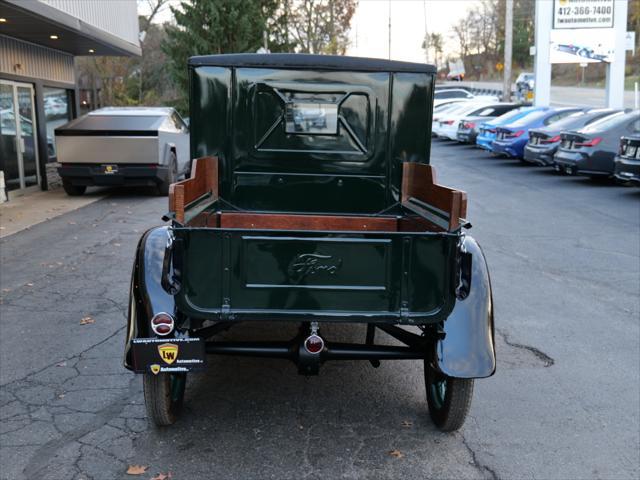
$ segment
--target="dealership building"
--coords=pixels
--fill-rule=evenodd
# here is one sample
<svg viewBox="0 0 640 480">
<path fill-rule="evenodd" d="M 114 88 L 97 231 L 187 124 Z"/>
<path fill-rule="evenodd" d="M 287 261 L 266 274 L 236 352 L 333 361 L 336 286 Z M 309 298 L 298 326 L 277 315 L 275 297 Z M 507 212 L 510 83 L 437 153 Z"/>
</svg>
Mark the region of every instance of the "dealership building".
<svg viewBox="0 0 640 480">
<path fill-rule="evenodd" d="M 141 55 L 136 0 L 81 0 L 0 0 L 0 173 L 0 190 L 0 202 L 6 193 L 9 197 L 29 190 L 48 189 L 46 170 L 48 163 L 56 161 L 54 129 L 79 115 L 80 109 L 80 95 L 74 60 L 76 56 L 112 55 L 117 56 Z"/>
</svg>

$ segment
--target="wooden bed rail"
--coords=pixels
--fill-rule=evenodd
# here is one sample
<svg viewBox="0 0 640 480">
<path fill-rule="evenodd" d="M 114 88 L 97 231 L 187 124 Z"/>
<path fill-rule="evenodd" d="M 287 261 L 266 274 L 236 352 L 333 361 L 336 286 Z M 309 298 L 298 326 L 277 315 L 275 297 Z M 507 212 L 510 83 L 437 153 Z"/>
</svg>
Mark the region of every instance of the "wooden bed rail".
<svg viewBox="0 0 640 480">
<path fill-rule="evenodd" d="M 415 211 L 440 227 L 450 231 L 455 231 L 461 227 L 460 219 L 466 218 L 467 210 L 467 193 L 437 184 L 435 170 L 432 165 L 408 162 L 404 162 L 403 167 L 402 190 L 402 201 L 403 205 Z"/>
<path fill-rule="evenodd" d="M 185 216 L 185 207 L 192 202 L 205 195 L 210 193 L 213 199 L 218 198 L 218 157 L 207 156 L 193 160 L 191 174 L 191 178 L 172 184 L 169 190 L 169 211 L 174 212 L 176 221 L 184 224 Z"/>
</svg>

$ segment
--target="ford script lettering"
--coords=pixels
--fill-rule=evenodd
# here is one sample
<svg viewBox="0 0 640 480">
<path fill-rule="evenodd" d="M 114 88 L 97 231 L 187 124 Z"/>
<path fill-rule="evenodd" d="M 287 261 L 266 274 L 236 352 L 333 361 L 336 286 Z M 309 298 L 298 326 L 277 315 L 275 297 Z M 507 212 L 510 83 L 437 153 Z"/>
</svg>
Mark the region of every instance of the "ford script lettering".
<svg viewBox="0 0 640 480">
<path fill-rule="evenodd" d="M 289 275 L 304 278 L 309 275 L 313 275 L 320 272 L 325 272 L 329 274 L 334 274 L 338 271 L 342 264 L 342 259 L 334 259 L 331 255 L 311 254 L 299 254 L 294 258 L 289 267 Z"/>
</svg>

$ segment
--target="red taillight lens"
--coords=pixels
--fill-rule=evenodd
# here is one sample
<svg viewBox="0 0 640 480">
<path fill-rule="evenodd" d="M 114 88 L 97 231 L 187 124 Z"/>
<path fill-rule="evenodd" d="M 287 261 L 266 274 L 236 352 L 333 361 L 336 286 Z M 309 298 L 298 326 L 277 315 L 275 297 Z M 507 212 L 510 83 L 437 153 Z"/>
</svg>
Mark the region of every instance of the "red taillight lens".
<svg viewBox="0 0 640 480">
<path fill-rule="evenodd" d="M 549 139 L 545 139 L 541 141 L 541 143 L 545 143 L 547 144 L 559 142 L 561 139 L 562 138 L 558 135 L 555 136 Z"/>
<path fill-rule="evenodd" d="M 519 130 L 519 131 L 511 133 L 509 136 L 510 137 L 518 137 L 524 134 L 526 132 L 523 130 Z"/>
<path fill-rule="evenodd" d="M 162 312 L 157 314 L 152 318 L 151 323 L 151 327 L 154 332 L 158 335 L 163 336 L 170 334 L 173 330 L 175 325 L 174 318 L 170 315 L 166 313 Z"/>
<path fill-rule="evenodd" d="M 471 129 L 475 128 L 475 123 L 471 122 L 467 122 L 463 123 L 463 128 L 467 129 Z"/>
<path fill-rule="evenodd" d="M 441 122 L 447 125 L 451 125 L 455 122 L 452 120 L 447 120 L 443 122 Z"/>
<path fill-rule="evenodd" d="M 593 147 L 597 145 L 602 141 L 602 137 L 596 137 L 584 143 L 575 143 L 576 148 L 577 147 Z"/>
<path fill-rule="evenodd" d="M 496 129 L 488 129 L 487 132 L 494 134 L 496 133 Z"/>
<path fill-rule="evenodd" d="M 324 342 L 322 338 L 316 334 L 312 334 L 306 339 L 304 344 L 305 348 L 309 353 L 313 354 L 317 354 L 321 352 L 324 348 Z"/>
</svg>

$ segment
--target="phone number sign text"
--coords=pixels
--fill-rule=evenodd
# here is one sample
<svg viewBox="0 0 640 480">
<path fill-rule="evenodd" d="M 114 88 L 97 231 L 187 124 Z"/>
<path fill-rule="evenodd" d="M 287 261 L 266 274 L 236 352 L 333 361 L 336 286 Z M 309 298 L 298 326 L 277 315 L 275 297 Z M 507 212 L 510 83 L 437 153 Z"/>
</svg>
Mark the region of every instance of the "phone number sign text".
<svg viewBox="0 0 640 480">
<path fill-rule="evenodd" d="M 598 28 L 612 28 L 614 24 L 614 0 L 554 0 L 554 12 L 553 29 Z"/>
</svg>

